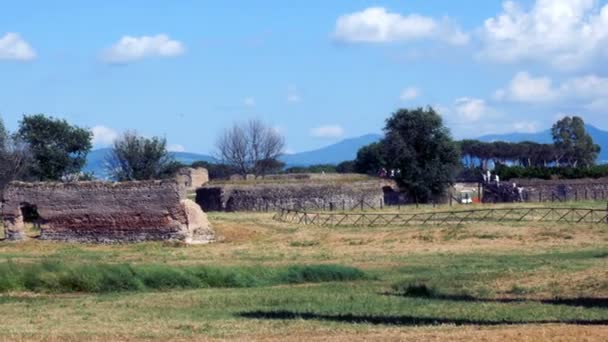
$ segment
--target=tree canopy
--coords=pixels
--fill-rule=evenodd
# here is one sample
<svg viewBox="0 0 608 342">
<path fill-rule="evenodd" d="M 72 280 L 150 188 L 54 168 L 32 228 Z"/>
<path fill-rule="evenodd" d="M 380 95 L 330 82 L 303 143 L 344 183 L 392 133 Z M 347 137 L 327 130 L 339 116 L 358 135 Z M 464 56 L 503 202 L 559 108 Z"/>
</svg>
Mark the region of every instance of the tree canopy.
<svg viewBox="0 0 608 342">
<path fill-rule="evenodd" d="M 123 133 L 121 137 L 114 141 L 112 149 L 106 161 L 106 168 L 112 178 L 118 181 L 149 180 L 167 178 L 172 176 L 181 165 L 175 161 L 166 148 L 167 144 L 166 139 L 158 137 L 147 138 L 139 135 L 133 131 Z"/>
<path fill-rule="evenodd" d="M 400 170 L 396 180 L 402 189 L 407 191 L 416 201 L 427 202 L 439 196 L 444 195 L 447 188 L 453 181 L 454 176 L 460 164 L 460 154 L 452 139 L 449 131 L 443 124 L 441 116 L 432 108 L 401 109 L 392 114 L 386 123 L 384 140 L 381 142 L 387 167 Z"/>
<path fill-rule="evenodd" d="M 91 148 L 92 133 L 86 129 L 71 125 L 67 121 L 46 116 L 42 114 L 24 116 L 15 135 L 17 139 L 27 144 L 32 156 L 32 161 L 26 171 L 26 177 L 33 180 L 48 181 L 57 181 L 67 176 L 79 173 L 86 162 L 86 157 Z"/>
<path fill-rule="evenodd" d="M 577 116 L 570 117 L 566 116 L 555 123 L 551 130 L 555 146 L 560 150 L 561 155 L 560 162 L 562 159 L 565 164 L 573 167 L 582 166 L 589 166 L 594 165 L 600 151 L 600 146 L 595 144 L 591 136 L 586 131 L 583 119 Z"/>
</svg>

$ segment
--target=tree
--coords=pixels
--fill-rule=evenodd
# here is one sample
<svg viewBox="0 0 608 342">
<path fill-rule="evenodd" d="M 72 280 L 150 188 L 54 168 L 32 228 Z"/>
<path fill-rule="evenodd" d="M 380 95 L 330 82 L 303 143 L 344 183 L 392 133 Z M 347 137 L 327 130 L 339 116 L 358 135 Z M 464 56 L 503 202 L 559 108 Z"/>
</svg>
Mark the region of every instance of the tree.
<svg viewBox="0 0 608 342">
<path fill-rule="evenodd" d="M 552 134 L 555 146 L 561 151 L 561 156 L 560 161 L 562 160 L 567 164 L 574 167 L 581 166 L 589 166 L 594 165 L 600 151 L 600 145 L 595 145 L 591 136 L 586 131 L 583 119 L 577 116 L 571 117 L 567 116 L 562 119 L 557 121 L 552 128 Z"/>
<path fill-rule="evenodd" d="M 376 175 L 382 167 L 386 167 L 384 155 L 383 146 L 381 142 L 376 142 L 363 147 L 358 151 L 354 164 L 354 168 L 357 173 L 361 173 L 373 175 Z"/>
<path fill-rule="evenodd" d="M 67 121 L 46 116 L 42 114 L 23 117 L 16 135 L 17 140 L 27 144 L 32 155 L 32 162 L 26 170 L 26 178 L 43 181 L 57 181 L 68 175 L 79 174 L 86 161 L 86 157 L 91 148 L 92 133 L 86 129 L 71 125 Z"/>
<path fill-rule="evenodd" d="M 114 141 L 112 149 L 106 161 L 106 168 L 112 178 L 119 181 L 150 180 L 168 178 L 173 176 L 177 168 L 183 166 L 176 162 L 167 150 L 167 146 L 166 139 L 158 137 L 147 138 L 139 135 L 133 131 L 123 133 L 121 137 Z"/>
<path fill-rule="evenodd" d="M 240 175 L 254 174 L 257 176 L 264 175 L 271 171 L 270 166 L 274 166 L 268 161 L 275 160 L 283 153 L 285 145 L 284 137 L 274 129 L 257 120 L 251 120 L 247 122 L 236 123 L 221 134 L 216 143 L 216 147 L 218 152 L 219 157 L 224 163 L 234 167 Z"/>
<path fill-rule="evenodd" d="M 30 155 L 29 150 L 26 144 L 20 141 L 14 136 L 11 135 L 6 129 L 1 118 L 0 119 L 0 198 L 5 187 L 12 181 L 19 178 L 25 169 L 29 165 L 30 159 Z"/>
<path fill-rule="evenodd" d="M 449 131 L 443 124 L 441 116 L 432 108 L 405 109 L 401 109 L 397 111 L 387 120 L 385 130 L 385 138 L 382 142 L 385 156 L 390 156 L 389 167 L 401 170 L 400 175 L 396 179 L 402 189 L 406 190 L 417 202 L 427 202 L 445 194 L 446 189 L 451 184 L 460 164 L 460 155 L 456 145 L 453 141 Z"/>
<path fill-rule="evenodd" d="M 346 161 L 339 163 L 336 167 L 336 172 L 344 174 L 345 173 L 354 173 L 355 171 L 355 161 Z"/>
</svg>

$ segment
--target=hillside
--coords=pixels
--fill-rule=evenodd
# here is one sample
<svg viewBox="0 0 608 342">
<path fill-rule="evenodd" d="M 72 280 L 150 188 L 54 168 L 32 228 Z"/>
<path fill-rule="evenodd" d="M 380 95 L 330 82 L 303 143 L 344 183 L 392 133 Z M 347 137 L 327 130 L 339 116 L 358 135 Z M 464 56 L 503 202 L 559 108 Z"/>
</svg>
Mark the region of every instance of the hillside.
<svg viewBox="0 0 608 342">
<path fill-rule="evenodd" d="M 334 144 L 315 150 L 282 156 L 281 160 L 289 166 L 306 166 L 316 164 L 337 164 L 344 161 L 355 159 L 357 153 L 360 148 L 364 146 L 380 140 L 382 136 L 378 134 L 370 134 L 359 137 L 346 139 Z"/>
</svg>

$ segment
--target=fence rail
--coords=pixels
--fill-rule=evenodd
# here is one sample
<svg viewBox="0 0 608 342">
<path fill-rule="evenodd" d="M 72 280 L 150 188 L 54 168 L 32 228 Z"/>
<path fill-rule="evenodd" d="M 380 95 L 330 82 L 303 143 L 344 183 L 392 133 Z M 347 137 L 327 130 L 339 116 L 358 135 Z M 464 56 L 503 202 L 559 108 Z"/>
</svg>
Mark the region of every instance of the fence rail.
<svg viewBox="0 0 608 342">
<path fill-rule="evenodd" d="M 366 226 L 370 227 L 383 226 L 428 225 L 456 224 L 482 222 L 556 222 L 571 223 L 608 224 L 608 209 L 557 208 L 525 208 L 490 208 L 467 210 L 411 213 L 345 213 L 323 212 L 311 212 L 289 209 L 281 209 L 275 214 L 274 219 L 283 222 L 307 225 L 330 226 Z"/>
</svg>

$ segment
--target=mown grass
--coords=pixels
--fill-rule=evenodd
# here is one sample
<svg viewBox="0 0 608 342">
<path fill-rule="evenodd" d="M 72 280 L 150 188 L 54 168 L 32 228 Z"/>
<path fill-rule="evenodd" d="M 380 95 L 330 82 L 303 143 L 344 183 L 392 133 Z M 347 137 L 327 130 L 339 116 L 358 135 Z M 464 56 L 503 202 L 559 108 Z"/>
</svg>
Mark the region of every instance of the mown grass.
<svg viewBox="0 0 608 342">
<path fill-rule="evenodd" d="M 356 268 L 337 265 L 300 265 L 276 268 L 261 267 L 216 267 L 200 266 L 178 267 L 164 265 L 86 264 L 69 265 L 59 261 L 49 261 L 38 264 L 17 264 L 11 261 L 0 264 L 0 292 L 17 291 L 26 291 L 56 293 L 84 292 L 101 293 L 127 291 L 139 291 L 206 288 L 236 288 L 324 282 L 361 280 L 369 277 L 364 272 Z"/>
<path fill-rule="evenodd" d="M 12 290 L 0 294 L 0 310 L 3 314 L 3 323 L 0 327 L 0 340 L 130 340 L 199 340 L 214 339 L 265 340 L 464 340 L 540 340 L 548 338 L 602 340 L 608 335 L 608 229 L 598 225 L 570 225 L 562 223 L 527 223 L 483 224 L 436 227 L 305 227 L 274 222 L 271 214 L 237 213 L 212 213 L 208 216 L 221 239 L 216 243 L 199 247 L 162 243 L 101 246 L 31 241 L 17 244 L 0 242 L 0 267 L 16 268 L 18 276 L 7 277 L 14 270 L 0 269 L 0 282 L 5 281 Z M 332 271 L 335 264 L 355 267 L 354 273 L 364 272 L 364 278 Z"/>
</svg>

